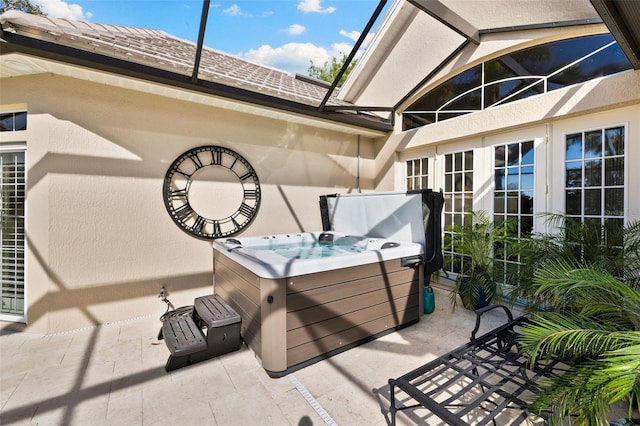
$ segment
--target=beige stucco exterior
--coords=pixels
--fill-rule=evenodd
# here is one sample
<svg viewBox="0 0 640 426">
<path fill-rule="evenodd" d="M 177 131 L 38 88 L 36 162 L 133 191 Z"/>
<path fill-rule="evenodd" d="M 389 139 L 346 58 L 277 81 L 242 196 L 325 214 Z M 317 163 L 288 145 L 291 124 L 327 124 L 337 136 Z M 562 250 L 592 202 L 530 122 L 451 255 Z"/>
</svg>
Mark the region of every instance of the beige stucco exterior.
<svg viewBox="0 0 640 426">
<path fill-rule="evenodd" d="M 640 181 L 640 170 L 635 166 L 640 160 L 640 71 L 630 70 L 470 114 L 402 132 L 402 111 L 427 92 L 453 76 L 471 67 L 514 50 L 562 39 L 606 32 L 606 27 L 599 23 L 564 27 L 538 28 L 512 32 L 485 33 L 479 46 L 469 43 L 420 86 L 416 86 L 425 76 L 423 69 L 432 69 L 442 57 L 424 55 L 423 45 L 431 36 L 431 17 L 417 13 L 405 3 L 393 12 L 385 29 L 372 44 L 383 48 L 370 50 L 360 63 L 355 77 L 348 82 L 342 94 L 345 99 L 366 104 L 380 103 L 398 106 L 395 130 L 389 137 L 377 141 L 379 152 L 385 154 L 376 156 L 376 182 L 393 183 L 395 189 L 406 189 L 406 160 L 429 159 L 429 187 L 436 190 L 443 188 L 444 160 L 446 154 L 472 150 L 474 156 L 473 209 L 493 213 L 494 176 L 493 172 L 494 146 L 530 140 L 535 144 L 535 213 L 561 213 L 565 211 L 565 136 L 572 133 L 623 126 L 626 134 L 625 161 L 626 166 L 624 217 L 627 222 L 640 220 L 640 199 L 634 196 L 634 189 Z M 543 215 L 534 217 L 534 232 L 553 232 Z M 390 93 L 388 81 L 393 81 L 405 89 Z M 416 91 L 399 105 L 399 100 L 414 86 Z M 431 40 L 430 46 L 438 46 L 444 42 Z M 396 162 L 388 163 L 394 151 Z M 463 41 L 459 36 L 456 47 Z M 450 286 L 446 278 L 443 283 Z"/>
<path fill-rule="evenodd" d="M 640 136 L 640 71 L 627 71 L 408 131 L 402 131 L 400 114 L 396 116 L 396 129 L 388 134 L 258 106 L 20 54 L 10 54 L 12 60 L 21 60 L 32 69 L 32 74 L 1 78 L 0 111 L 28 111 L 27 131 L 0 132 L 0 144 L 25 146 L 27 166 L 26 324 L 4 320 L 1 329 L 20 329 L 38 333 L 51 333 L 160 313 L 166 308 L 157 296 L 163 286 L 175 307 L 194 303 L 193 298 L 212 291 L 213 265 L 211 244 L 185 234 L 171 219 L 164 206 L 162 194 L 163 179 L 170 164 L 184 151 L 202 145 L 219 145 L 236 151 L 250 162 L 259 176 L 263 199 L 256 218 L 242 235 L 264 235 L 321 230 L 318 196 L 333 193 L 405 190 L 405 160 L 428 157 L 431 162 L 430 186 L 437 190 L 442 187 L 442 157 L 448 153 L 473 149 L 475 163 L 486 165 L 474 171 L 474 208 L 491 210 L 491 150 L 494 145 L 533 139 L 536 153 L 536 211 L 563 211 L 564 134 L 611 126 L 626 126 L 625 219 L 640 220 L 640 199 L 632 194 L 640 179 Z M 370 48 L 341 92 L 344 99 L 359 105 L 393 106 L 426 76 L 421 63 L 433 67 L 459 45 L 461 38 L 443 38 L 435 55 L 424 45 L 432 19 L 404 2 L 397 2 Z M 486 34 L 480 46 L 470 44 L 399 107 L 398 113 L 420 95 L 465 68 L 508 51 L 562 38 L 606 31 L 602 23 Z M 214 208 L 228 209 L 224 197 L 213 197 Z M 541 218 L 535 229 L 545 230 Z M 587 13 L 576 9 L 576 19 Z"/>
<path fill-rule="evenodd" d="M 360 190 L 374 190 L 374 142 L 369 138 L 297 123 L 255 115 L 53 74 L 38 74 L 2 79 L 2 103 L 4 110 L 28 110 L 27 131 L 2 133 L 1 144 L 26 143 L 27 181 L 26 330 L 39 333 L 51 333 L 162 312 L 165 306 L 157 296 L 163 285 L 175 307 L 193 303 L 193 298 L 212 291 L 212 251 L 209 243 L 187 235 L 172 221 L 164 206 L 162 192 L 163 178 L 171 162 L 188 149 L 201 145 L 220 145 L 237 151 L 251 163 L 260 178 L 263 202 L 253 223 L 244 232 L 245 236 L 322 230 L 318 201 L 321 194 L 356 192 L 359 178 Z M 1 327 L 26 329 L 24 325 L 6 322 Z M 222 210 L 224 200 L 214 200 Z"/>
</svg>

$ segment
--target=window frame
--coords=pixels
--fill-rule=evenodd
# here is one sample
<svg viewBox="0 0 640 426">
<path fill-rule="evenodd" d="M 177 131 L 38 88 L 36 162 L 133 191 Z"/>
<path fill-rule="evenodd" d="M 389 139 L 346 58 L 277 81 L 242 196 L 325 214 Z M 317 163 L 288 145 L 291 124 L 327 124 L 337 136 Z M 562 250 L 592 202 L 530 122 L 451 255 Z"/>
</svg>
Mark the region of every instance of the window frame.
<svg viewBox="0 0 640 426">
<path fill-rule="evenodd" d="M 629 122 L 603 123 L 599 125 L 586 127 L 581 127 L 577 126 L 573 131 L 562 131 L 562 171 L 563 175 L 562 182 L 562 210 L 567 217 L 574 217 L 579 218 L 583 223 L 585 218 L 589 219 L 598 218 L 602 226 L 607 217 L 620 218 L 625 226 L 628 222 L 629 214 L 629 175 L 630 171 L 629 162 Z M 605 196 L 604 191 L 607 187 L 605 183 L 606 176 L 604 172 L 604 164 L 602 167 L 601 185 L 597 186 L 585 186 L 584 178 L 585 162 L 584 139 L 586 134 L 598 131 L 604 135 L 606 130 L 622 128 L 624 132 L 624 140 L 623 145 L 624 153 L 622 157 L 624 161 L 624 183 L 621 185 L 611 185 L 615 187 L 621 186 L 623 192 L 623 210 L 621 216 L 609 215 L 605 214 Z M 602 191 L 600 197 L 601 204 L 600 213 L 596 214 L 585 214 L 584 203 L 584 196 L 581 197 L 581 210 L 579 215 L 571 214 L 567 214 L 567 206 L 566 199 L 567 191 L 571 188 L 578 188 L 583 191 L 587 188 L 598 188 Z M 567 187 L 567 170 L 566 145 L 567 137 L 581 133 L 582 140 L 581 140 L 583 151 L 581 155 L 581 185 L 578 187 Z M 603 155 L 598 158 L 604 162 L 607 157 Z M 605 143 L 603 139 L 602 143 L 603 147 Z"/>
<path fill-rule="evenodd" d="M 477 149 L 472 146 L 466 146 L 438 155 L 438 160 L 440 163 L 439 175 L 441 180 L 441 187 L 445 198 L 442 211 L 442 224 L 443 242 L 448 232 L 446 230 L 450 225 L 461 224 L 470 219 L 467 212 L 475 210 L 474 208 L 476 193 L 476 180 L 478 176 L 478 172 L 476 166 L 480 154 Z M 456 252 L 454 247 L 452 251 L 447 251 L 443 250 L 444 263 L 443 268 L 447 273 L 458 274 L 456 270 L 457 258 L 461 266 L 464 261 L 464 256 Z M 456 173 L 462 174 L 463 178 L 460 191 L 455 191 L 455 177 Z M 465 173 L 472 172 L 471 185 L 468 190 L 465 186 L 467 179 Z M 461 194 L 461 210 L 456 208 L 455 194 Z M 461 154 L 461 170 L 456 170 L 456 155 Z M 447 210 L 447 195 L 451 194 L 451 210 Z M 447 156 L 451 156 L 451 171 L 447 171 Z M 447 191 L 447 176 L 451 176 L 451 191 Z M 466 155 L 470 153 L 472 157 L 470 169 L 468 167 Z M 446 269 L 447 263 L 447 255 L 451 258 L 450 262 L 451 268 Z M 452 214 L 451 223 L 447 224 L 447 214 Z M 465 195 L 471 193 L 468 202 L 471 208 L 467 208 L 467 201 Z M 455 222 L 458 216 L 459 221 Z"/>
<path fill-rule="evenodd" d="M 433 157 L 425 155 L 405 159 L 403 163 L 404 167 L 404 183 L 403 188 L 407 191 L 419 189 L 427 189 L 433 186 Z M 416 174 L 415 171 L 415 163 L 418 161 L 421 167 L 420 173 Z M 408 163 L 413 163 L 414 171 L 410 176 Z M 426 163 L 427 169 L 426 173 L 422 173 L 422 165 Z M 420 183 L 419 187 L 415 186 L 416 179 L 419 179 Z M 410 188 L 409 179 L 413 179 L 414 184 Z M 423 187 L 422 183 L 427 183 Z"/>
<path fill-rule="evenodd" d="M 28 155 L 26 142 L 7 142 L 9 143 L 0 142 L 0 153 L 22 153 L 24 156 L 25 171 L 24 169 L 24 185 L 25 189 L 24 202 L 24 222 L 23 227 L 24 239 L 23 246 L 24 248 L 22 261 L 23 267 L 23 309 L 21 314 L 0 312 L 0 321 L 4 321 L 18 323 L 27 323 L 28 297 L 28 262 L 27 258 L 28 248 L 28 231 L 27 227 L 28 221 L 28 198 L 27 194 L 28 182 Z M 18 131 L 22 132 L 23 130 Z"/>
</svg>

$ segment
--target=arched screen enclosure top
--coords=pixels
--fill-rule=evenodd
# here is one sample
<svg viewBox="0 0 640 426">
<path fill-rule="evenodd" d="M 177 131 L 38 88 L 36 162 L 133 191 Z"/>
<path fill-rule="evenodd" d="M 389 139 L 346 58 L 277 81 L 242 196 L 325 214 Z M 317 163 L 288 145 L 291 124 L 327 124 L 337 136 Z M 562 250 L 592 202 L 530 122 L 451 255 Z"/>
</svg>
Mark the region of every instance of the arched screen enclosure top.
<svg viewBox="0 0 640 426">
<path fill-rule="evenodd" d="M 407 130 L 536 95 L 596 78 L 631 69 L 631 65 L 616 42 L 610 34 L 601 34 L 558 41 L 523 49 L 480 64 L 450 79 L 427 93 L 403 112 L 403 130 Z"/>
</svg>

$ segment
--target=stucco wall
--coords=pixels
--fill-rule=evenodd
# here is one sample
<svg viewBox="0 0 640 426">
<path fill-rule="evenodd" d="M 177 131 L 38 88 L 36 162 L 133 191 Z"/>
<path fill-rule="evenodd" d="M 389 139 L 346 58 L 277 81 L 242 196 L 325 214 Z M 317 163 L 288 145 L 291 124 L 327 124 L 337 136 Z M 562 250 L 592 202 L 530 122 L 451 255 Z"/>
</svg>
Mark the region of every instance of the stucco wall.
<svg viewBox="0 0 640 426">
<path fill-rule="evenodd" d="M 251 163 L 259 176 L 262 188 L 262 203 L 257 217 L 243 235 L 258 235 L 321 230 L 318 198 L 321 194 L 355 192 L 358 162 L 360 169 L 360 187 L 370 191 L 374 184 L 374 149 L 372 140 L 361 138 L 359 162 L 356 136 L 214 108 L 60 76 L 43 75 L 3 79 L 2 84 L 2 104 L 24 103 L 28 111 L 28 130 L 19 135 L 26 141 L 28 198 L 27 308 L 28 332 L 49 333 L 162 312 L 165 306 L 157 297 L 160 288 L 165 285 L 174 306 L 190 305 L 195 297 L 212 291 L 212 251 L 209 243 L 189 236 L 176 226 L 167 213 L 162 198 L 163 177 L 172 161 L 189 148 L 207 144 L 220 145 L 237 151 Z"/>
<path fill-rule="evenodd" d="M 444 172 L 442 158 L 444 154 L 469 150 L 474 150 L 474 162 L 476 166 L 473 177 L 474 209 L 492 212 L 494 183 L 493 166 L 494 146 L 529 140 L 534 141 L 535 151 L 535 191 L 536 209 L 537 213 L 548 212 L 558 213 L 565 211 L 565 138 L 567 134 L 598 129 L 624 126 L 627 139 L 626 156 L 627 160 L 625 181 L 627 200 L 625 214 L 628 220 L 640 220 L 640 199 L 634 196 L 635 187 L 640 180 L 640 169 L 634 166 L 640 159 L 640 103 L 631 105 L 583 114 L 578 116 L 560 117 L 545 122 L 525 123 L 516 128 L 498 129 L 491 133 L 450 140 L 433 141 L 417 135 L 412 139 L 412 148 L 401 151 L 398 157 L 400 161 L 396 163 L 396 184 L 399 188 L 404 184 L 405 174 L 404 162 L 410 159 L 428 157 L 435 159 L 431 173 L 433 186 L 437 189 L 443 186 L 442 179 Z M 536 230 L 540 232 L 552 232 L 544 217 L 536 217 Z M 458 121 L 463 122 L 465 117 L 460 117 Z"/>
<path fill-rule="evenodd" d="M 375 181 L 380 182 L 394 179 L 401 189 L 403 176 L 397 174 L 403 163 L 397 163 L 395 168 L 382 165 L 388 161 L 389 153 L 395 150 L 399 153 L 410 152 L 424 152 L 430 156 L 432 151 L 442 153 L 442 145 L 461 141 L 464 146 L 474 146 L 469 141 L 531 127 L 579 117 L 600 117 L 607 112 L 607 118 L 626 107 L 632 106 L 631 118 L 624 112 L 619 121 L 640 122 L 638 114 L 640 102 L 640 71 L 628 71 L 553 91 L 546 94 L 524 99 L 497 107 L 403 132 L 396 132 L 385 141 L 381 148 L 386 154 L 378 157 L 376 161 L 377 172 Z M 631 125 L 629 136 L 632 145 L 637 144 L 638 136 Z"/>
</svg>

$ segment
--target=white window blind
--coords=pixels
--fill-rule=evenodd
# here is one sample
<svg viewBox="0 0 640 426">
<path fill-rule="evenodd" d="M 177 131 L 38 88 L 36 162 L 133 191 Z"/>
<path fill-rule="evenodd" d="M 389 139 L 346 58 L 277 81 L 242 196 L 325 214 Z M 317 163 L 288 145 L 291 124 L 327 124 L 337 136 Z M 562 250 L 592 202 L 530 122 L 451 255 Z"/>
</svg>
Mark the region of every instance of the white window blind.
<svg viewBox="0 0 640 426">
<path fill-rule="evenodd" d="M 25 197 L 26 193 L 25 176 L 25 151 L 0 151 L 0 247 L 1 251 L 0 260 L 0 283 L 1 291 L 0 296 L 1 314 L 24 315 L 24 281 L 25 269 L 24 265 L 25 251 Z"/>
</svg>

